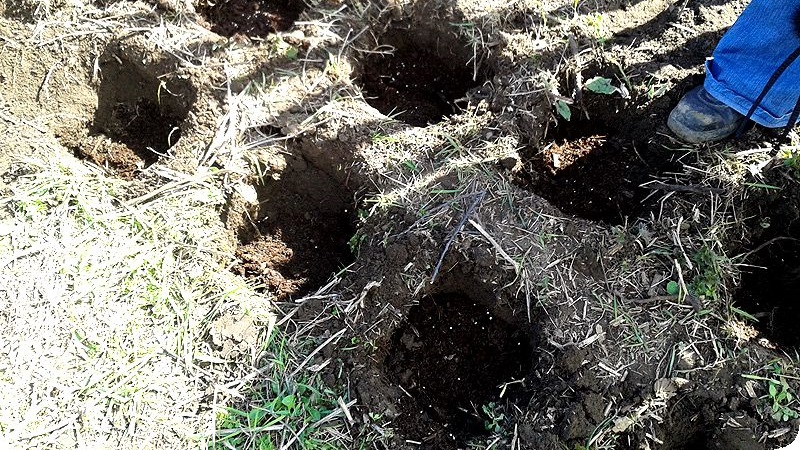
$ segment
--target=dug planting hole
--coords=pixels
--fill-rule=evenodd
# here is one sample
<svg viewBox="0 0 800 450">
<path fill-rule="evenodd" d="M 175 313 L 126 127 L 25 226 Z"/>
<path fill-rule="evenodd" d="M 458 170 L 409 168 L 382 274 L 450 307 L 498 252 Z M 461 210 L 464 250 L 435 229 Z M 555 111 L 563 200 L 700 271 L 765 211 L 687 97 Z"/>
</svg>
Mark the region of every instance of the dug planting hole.
<svg viewBox="0 0 800 450">
<path fill-rule="evenodd" d="M 325 172 L 313 165 L 299 154 L 277 156 L 285 168 L 280 172 L 263 180 L 256 186 L 259 202 L 258 213 L 253 222 L 255 229 L 240 233 L 241 244 L 235 253 L 241 262 L 233 269 L 238 273 L 256 282 L 279 299 L 297 298 L 320 287 L 335 273 L 351 262 L 353 258 L 348 242 L 355 232 L 355 208 L 352 192 Z"/>
<path fill-rule="evenodd" d="M 83 141 L 75 150 L 78 156 L 89 159 L 101 166 L 111 169 L 124 178 L 130 178 L 135 171 L 149 166 L 168 153 L 181 137 L 181 124 L 187 118 L 188 112 L 195 100 L 195 93 L 188 81 L 172 78 L 160 78 L 154 73 L 162 71 L 158 67 L 148 68 L 129 60 L 125 54 L 112 46 L 100 60 L 101 82 L 98 91 L 98 104 L 89 132 L 89 138 Z"/>
<path fill-rule="evenodd" d="M 499 318 L 486 307 L 461 294 L 441 294 L 422 298 L 410 311 L 406 325 L 394 332 L 385 365 L 387 374 L 407 395 L 398 399 L 400 415 L 393 422 L 405 437 L 423 442 L 431 448 L 454 448 L 491 430 L 492 422 L 497 420 L 497 405 L 503 402 L 519 400 L 526 391 L 524 377 L 530 372 L 532 356 L 530 337 L 520 328 Z"/>
<path fill-rule="evenodd" d="M 416 27 L 412 31 L 410 23 L 397 24 L 381 37 L 376 52 L 364 60 L 361 71 L 360 82 L 364 96 L 367 102 L 382 113 L 396 118 L 410 125 L 420 127 L 441 121 L 445 117 L 459 112 L 467 103 L 467 96 L 470 90 L 481 85 L 486 78 L 486 69 L 474 63 L 472 51 L 449 30 L 444 32 Z"/>
<path fill-rule="evenodd" d="M 764 243 L 765 245 L 752 255 L 742 279 L 742 286 L 735 299 L 736 305 L 758 319 L 754 324 L 764 335 L 777 345 L 788 348 L 797 348 L 800 344 L 800 338 L 796 330 L 798 320 L 800 316 L 800 307 L 797 303 L 797 297 L 800 290 L 800 242 L 794 238 L 778 237 Z"/>
<path fill-rule="evenodd" d="M 645 208 L 643 201 L 652 191 L 641 186 L 674 165 L 661 153 L 648 151 L 648 143 L 628 140 L 618 135 L 615 129 L 595 120 L 574 119 L 570 121 L 561 120 L 550 132 L 545 140 L 546 144 L 538 148 L 529 148 L 523 151 L 523 167 L 518 173 L 517 184 L 538 194 L 565 213 L 592 220 L 597 220 L 609 223 L 621 223 L 626 216 L 638 216 Z"/>
<path fill-rule="evenodd" d="M 219 1 L 203 0 L 200 4 L 199 11 L 209 23 L 210 29 L 217 34 L 229 37 L 239 34 L 251 37 L 263 37 L 276 32 L 289 30 L 305 8 L 305 3 L 301 0 L 223 0 Z"/>
</svg>

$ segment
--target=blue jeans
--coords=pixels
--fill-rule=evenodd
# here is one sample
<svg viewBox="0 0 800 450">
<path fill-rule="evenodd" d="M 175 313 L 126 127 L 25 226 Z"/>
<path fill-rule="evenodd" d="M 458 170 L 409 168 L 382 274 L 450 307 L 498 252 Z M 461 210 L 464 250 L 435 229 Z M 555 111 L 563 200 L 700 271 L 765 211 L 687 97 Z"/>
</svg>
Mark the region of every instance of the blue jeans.
<svg viewBox="0 0 800 450">
<path fill-rule="evenodd" d="M 800 26 L 797 22 L 800 14 L 800 0 L 753 0 L 721 40 L 713 53 L 713 58 L 707 61 L 704 87 L 711 95 L 744 115 L 748 112 L 774 72 L 800 45 Z M 786 126 L 800 94 L 800 58 L 788 67 L 761 102 L 752 117 L 755 122 L 763 126 L 772 128 Z"/>
</svg>

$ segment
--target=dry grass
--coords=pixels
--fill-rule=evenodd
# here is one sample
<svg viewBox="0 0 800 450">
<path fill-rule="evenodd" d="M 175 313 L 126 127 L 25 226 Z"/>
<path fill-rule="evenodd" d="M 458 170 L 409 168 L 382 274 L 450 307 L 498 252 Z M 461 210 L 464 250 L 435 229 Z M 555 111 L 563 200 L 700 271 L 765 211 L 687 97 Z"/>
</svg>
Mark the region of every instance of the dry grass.
<svg viewBox="0 0 800 450">
<path fill-rule="evenodd" d="M 216 219 L 216 209 L 223 197 L 206 176 L 184 181 L 181 188 L 145 202 L 124 200 L 128 186 L 68 160 L 64 163 L 24 162 L 16 166 L 11 196 L 4 200 L 14 216 L 4 221 L 4 248 L 2 306 L 4 312 L 2 366 L 5 401 L 0 427 L 7 442 L 24 447 L 70 447 L 74 446 L 136 448 L 197 446 L 213 437 L 216 410 L 210 399 L 220 397 L 217 386 L 226 384 L 234 374 L 216 357 L 207 333 L 217 319 L 230 311 L 245 310 L 259 326 L 272 320 L 267 303 L 225 269 L 230 260 L 230 247 Z M 244 361 L 254 362 L 254 354 Z"/>
</svg>

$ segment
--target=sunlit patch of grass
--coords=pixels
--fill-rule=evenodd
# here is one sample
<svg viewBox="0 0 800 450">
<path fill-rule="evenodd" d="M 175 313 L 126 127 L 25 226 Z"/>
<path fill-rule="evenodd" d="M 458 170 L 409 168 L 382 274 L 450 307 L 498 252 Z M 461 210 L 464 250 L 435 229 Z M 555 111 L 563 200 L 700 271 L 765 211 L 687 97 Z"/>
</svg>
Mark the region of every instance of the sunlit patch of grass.
<svg viewBox="0 0 800 450">
<path fill-rule="evenodd" d="M 27 161 L 11 171 L 11 196 L 4 200 L 12 215 L 2 223 L 10 256 L 0 258 L 0 309 L 9 321 L 0 331 L 4 344 L 0 351 L 0 372 L 14 375 L 0 378 L 0 386 L 6 400 L 0 408 L 0 429 L 7 441 L 31 448 L 82 444 L 101 447 L 111 439 L 121 448 L 146 448 L 156 440 L 167 446 L 192 447 L 214 421 L 213 405 L 204 400 L 206 390 L 240 376 L 222 364 L 206 337 L 210 325 L 227 310 L 244 308 L 263 324 L 270 321 L 269 304 L 226 270 L 232 253 L 217 217 L 222 195 L 206 177 L 184 180 L 179 189 L 163 189 L 162 194 L 148 199 L 127 200 L 128 186 L 124 181 L 110 179 L 71 160 L 60 162 Z M 216 367 L 209 367 L 208 361 L 217 361 Z"/>
</svg>

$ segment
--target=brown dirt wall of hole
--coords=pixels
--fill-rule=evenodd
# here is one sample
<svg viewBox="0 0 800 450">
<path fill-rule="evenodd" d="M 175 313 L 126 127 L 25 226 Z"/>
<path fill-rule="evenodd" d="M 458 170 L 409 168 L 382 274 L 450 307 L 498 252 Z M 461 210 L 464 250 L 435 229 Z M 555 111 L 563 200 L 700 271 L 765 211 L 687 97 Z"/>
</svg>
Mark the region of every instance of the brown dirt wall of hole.
<svg viewBox="0 0 800 450">
<path fill-rule="evenodd" d="M 250 37 L 264 37 L 275 32 L 289 30 L 306 7 L 304 0 L 221 0 L 217 1 L 201 0 L 197 11 L 208 21 L 210 30 L 223 36 L 230 37 L 238 34 Z"/>
<path fill-rule="evenodd" d="M 70 45 L 35 48 L 21 48 L 17 50 L 0 53 L 0 99 L 3 108 L 16 116 L 37 124 L 40 130 L 50 130 L 58 137 L 72 133 L 76 130 L 85 128 L 91 120 L 97 104 L 96 88 L 90 79 L 92 68 L 90 63 L 97 54 L 94 46 L 98 43 L 88 39 L 80 39 L 70 40 Z M 15 40 L 22 41 L 31 38 L 33 32 L 31 28 L 16 21 L 0 18 L 0 34 L 6 36 L 14 36 Z M 75 55 L 92 55 L 88 58 L 79 58 Z"/>
<path fill-rule="evenodd" d="M 356 204 L 353 191 L 305 157 L 300 145 L 295 145 L 290 152 L 275 154 L 273 164 L 278 170 L 255 183 L 259 203 L 252 218 L 245 218 L 236 231 L 240 244 L 235 253 L 240 262 L 232 270 L 261 286 L 280 300 L 296 299 L 319 288 L 334 274 L 354 260 L 349 243 L 356 230 Z M 225 211 L 224 216 L 238 213 L 235 211 Z"/>
<path fill-rule="evenodd" d="M 445 117 L 455 114 L 467 105 L 466 98 L 470 90 L 479 86 L 489 77 L 488 68 L 484 65 L 473 66 L 471 49 L 450 30 L 440 30 L 429 24 L 418 24 L 407 20 L 390 24 L 390 28 L 378 38 L 379 49 L 392 54 L 373 54 L 361 62 L 358 78 L 364 97 L 369 104 L 380 111 L 410 125 L 420 127 L 441 121 Z"/>
</svg>

